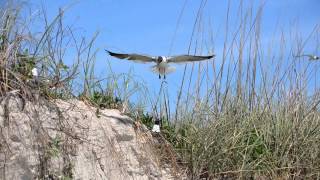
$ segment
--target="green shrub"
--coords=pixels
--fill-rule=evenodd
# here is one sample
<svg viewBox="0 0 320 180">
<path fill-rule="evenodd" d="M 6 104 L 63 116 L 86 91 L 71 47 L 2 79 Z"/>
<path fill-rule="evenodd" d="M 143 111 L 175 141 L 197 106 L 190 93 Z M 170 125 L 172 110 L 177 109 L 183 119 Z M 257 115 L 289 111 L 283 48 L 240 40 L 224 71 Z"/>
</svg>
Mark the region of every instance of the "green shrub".
<svg viewBox="0 0 320 180">
<path fill-rule="evenodd" d="M 122 102 L 120 98 L 116 97 L 113 96 L 107 93 L 102 92 L 94 91 L 91 97 L 90 98 L 91 102 L 93 103 L 101 109 L 109 108 L 116 109 L 120 106 Z"/>
</svg>

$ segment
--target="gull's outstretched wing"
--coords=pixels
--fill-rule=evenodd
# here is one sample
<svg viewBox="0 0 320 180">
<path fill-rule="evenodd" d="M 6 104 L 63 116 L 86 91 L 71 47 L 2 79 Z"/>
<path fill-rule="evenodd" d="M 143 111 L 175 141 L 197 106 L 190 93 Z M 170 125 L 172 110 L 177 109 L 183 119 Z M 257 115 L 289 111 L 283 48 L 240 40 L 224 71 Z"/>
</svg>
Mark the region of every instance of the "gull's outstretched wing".
<svg viewBox="0 0 320 180">
<path fill-rule="evenodd" d="M 167 63 L 182 63 L 189 62 L 200 61 L 210 59 L 216 56 L 214 55 L 205 56 L 201 56 L 185 55 L 178 55 L 180 56 L 176 56 L 168 57 L 167 61 L 169 62 Z"/>
<path fill-rule="evenodd" d="M 299 55 L 294 56 L 296 57 L 312 57 L 314 55 L 308 54 L 303 54 Z"/>
<path fill-rule="evenodd" d="M 135 61 L 144 63 L 149 62 L 156 62 L 155 57 L 152 57 L 147 55 L 131 54 L 124 54 L 116 53 L 106 50 L 109 54 L 110 55 L 117 58 L 121 59 L 125 59 Z"/>
</svg>

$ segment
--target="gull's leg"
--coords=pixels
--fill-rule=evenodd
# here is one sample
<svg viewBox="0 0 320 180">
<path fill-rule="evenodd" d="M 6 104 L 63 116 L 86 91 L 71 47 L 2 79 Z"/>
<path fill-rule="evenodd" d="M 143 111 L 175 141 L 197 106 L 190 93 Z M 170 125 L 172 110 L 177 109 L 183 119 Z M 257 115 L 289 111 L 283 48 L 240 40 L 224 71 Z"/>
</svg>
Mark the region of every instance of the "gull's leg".
<svg viewBox="0 0 320 180">
<path fill-rule="evenodd" d="M 166 75 L 164 73 L 164 79 L 166 79 Z"/>
<path fill-rule="evenodd" d="M 162 69 L 159 65 L 158 69 L 159 73 L 159 79 L 161 79 L 161 75 Z"/>
</svg>

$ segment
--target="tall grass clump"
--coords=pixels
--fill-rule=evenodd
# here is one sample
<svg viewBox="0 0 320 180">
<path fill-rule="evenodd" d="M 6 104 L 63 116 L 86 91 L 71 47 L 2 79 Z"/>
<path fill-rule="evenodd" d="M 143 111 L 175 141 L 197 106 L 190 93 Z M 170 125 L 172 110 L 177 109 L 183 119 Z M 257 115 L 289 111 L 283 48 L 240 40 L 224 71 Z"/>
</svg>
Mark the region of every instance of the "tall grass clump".
<svg viewBox="0 0 320 180">
<path fill-rule="evenodd" d="M 91 39 L 85 38 L 74 26 L 64 24 L 65 14 L 71 6 L 67 6 L 59 9 L 56 16 L 52 17 L 48 17 L 45 7 L 43 7 L 38 10 L 33 10 L 29 9 L 29 4 L 18 1 L 9 1 L 3 4 L 6 5 L 0 9 L 0 70 L 0 92 L 2 96 L 12 91 L 17 92 L 23 97 L 27 97 L 33 99 L 34 94 L 39 94 L 43 97 L 50 98 L 74 98 L 78 96 L 90 99 L 97 94 L 99 90 L 106 88 L 112 91 L 116 89 L 103 86 L 105 83 L 110 84 L 117 81 L 115 75 L 103 79 L 96 76 L 95 67 L 96 55 L 99 49 L 95 47 L 95 42 L 98 36 L 98 32 L 94 34 Z M 37 69 L 37 76 L 33 75 L 33 68 Z M 107 92 L 112 96 L 117 94 L 114 92 Z M 131 97 L 128 94 L 126 98 Z"/>
<path fill-rule="evenodd" d="M 69 53 L 68 48 L 75 45 L 81 44 L 81 42 L 78 43 L 72 33 L 71 27 L 63 25 L 63 20 L 64 10 L 60 9 L 57 16 L 50 22 L 44 10 L 28 15 L 27 15 L 27 8 L 20 4 L 9 0 L 1 10 L 0 25 L 1 25 L 0 34 L 0 54 L 1 58 L 0 63 L 1 79 L 0 92 L 2 96 L 9 92 L 14 91 L 30 100 L 34 98 L 34 94 L 40 94 L 45 97 L 72 97 L 71 92 L 71 82 L 75 79 L 78 72 L 78 66 L 80 62 L 80 54 L 77 54 L 77 57 L 66 66 L 65 55 Z M 38 25 L 39 21 L 43 24 L 39 34 L 39 30 L 32 29 L 34 25 Z M 32 72 L 37 68 L 37 75 Z"/>
<path fill-rule="evenodd" d="M 199 64 L 197 74 L 193 64 L 191 72 L 187 71 L 181 83 L 181 88 L 177 98 L 176 117 L 172 120 L 175 131 L 170 133 L 170 141 L 176 150 L 182 164 L 188 167 L 190 176 L 194 179 L 203 178 L 224 178 L 262 179 L 266 178 L 275 179 L 320 179 L 320 115 L 319 111 L 320 95 L 319 86 L 317 82 L 317 62 L 311 62 L 299 56 L 307 51 L 313 53 L 319 53 L 319 45 L 315 39 L 319 39 L 319 24 L 313 27 L 307 36 L 303 36 L 299 31 L 297 21 L 288 31 L 280 30 L 284 27 L 275 29 L 272 36 L 264 37 L 263 22 L 263 10 L 264 4 L 257 6 L 253 5 L 245 6 L 242 0 L 238 3 L 237 18 L 230 16 L 231 1 L 229 1 L 224 30 L 224 41 L 223 50 L 213 62 L 204 66 Z M 201 34 L 203 30 L 199 24 L 205 24 L 198 19 L 194 27 Z M 202 50 L 196 43 L 193 48 Z M 191 83 L 195 83 L 195 88 L 189 88 Z"/>
</svg>

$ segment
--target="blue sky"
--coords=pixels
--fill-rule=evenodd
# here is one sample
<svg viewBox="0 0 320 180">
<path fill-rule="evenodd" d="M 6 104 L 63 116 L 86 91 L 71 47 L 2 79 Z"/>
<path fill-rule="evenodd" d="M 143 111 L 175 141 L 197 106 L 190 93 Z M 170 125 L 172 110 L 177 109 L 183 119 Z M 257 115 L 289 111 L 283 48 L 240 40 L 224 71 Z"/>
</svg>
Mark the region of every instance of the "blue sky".
<svg viewBox="0 0 320 180">
<path fill-rule="evenodd" d="M 42 3 L 46 8 L 51 19 L 58 13 L 58 8 L 67 6 L 73 4 L 71 8 L 65 14 L 65 23 L 77 28 L 78 33 L 88 38 L 92 37 L 95 32 L 100 32 L 94 48 L 99 48 L 96 63 L 96 70 L 102 78 L 106 73 L 107 65 L 106 60 L 110 61 L 114 72 L 119 73 L 125 73 L 131 70 L 144 81 L 151 92 L 154 93 L 158 92 L 161 81 L 149 69 L 150 64 L 137 64 L 112 58 L 105 53 L 103 49 L 109 49 L 118 52 L 129 52 L 143 53 L 153 55 L 167 55 L 184 54 L 188 53 L 188 48 L 195 20 L 201 1 L 191 0 L 134 0 L 80 0 L 76 1 L 58 0 L 57 1 L 51 0 L 46 1 L 42 0 L 32 0 L 27 2 L 36 10 Z M 280 36 L 279 29 L 286 33 L 290 34 L 292 27 L 296 25 L 304 38 L 311 32 L 315 25 L 320 23 L 320 0 L 266 0 L 263 11 L 261 39 L 266 42 L 275 36 Z M 215 60 L 218 66 L 221 59 L 224 37 L 226 14 L 228 5 L 228 1 L 218 0 L 208 0 L 204 7 L 201 19 L 203 36 L 196 36 L 193 40 L 193 46 L 196 40 L 199 40 L 198 45 L 198 54 L 206 54 L 213 50 L 217 56 Z M 177 65 L 177 71 L 167 77 L 168 87 L 170 90 L 170 96 L 176 96 L 182 77 L 184 65 Z M 239 21 L 238 12 L 239 1 L 230 0 L 230 32 L 236 28 L 234 25 Z M 244 0 L 244 10 L 252 3 L 255 12 L 258 6 L 264 1 L 252 0 Z M 313 53 L 319 53 L 319 47 L 312 47 L 311 44 L 307 50 Z M 177 22 L 180 14 L 185 5 L 180 22 L 177 27 Z M 214 43 L 208 38 L 210 34 L 213 34 Z M 190 53 L 194 53 L 194 45 Z"/>
</svg>

